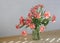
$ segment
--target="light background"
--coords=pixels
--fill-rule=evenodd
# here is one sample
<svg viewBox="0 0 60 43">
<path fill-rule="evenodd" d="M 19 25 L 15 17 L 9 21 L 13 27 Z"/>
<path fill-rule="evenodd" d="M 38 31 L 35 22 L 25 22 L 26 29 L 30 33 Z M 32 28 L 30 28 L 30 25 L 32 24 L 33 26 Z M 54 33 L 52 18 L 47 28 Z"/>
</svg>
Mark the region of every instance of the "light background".
<svg viewBox="0 0 60 43">
<path fill-rule="evenodd" d="M 30 30 L 32 29 L 27 28 L 27 29 L 24 27 L 18 30 L 15 28 L 16 24 L 18 24 L 20 16 L 22 16 L 26 17 L 30 9 L 31 7 L 32 9 L 32 6 L 39 4 L 43 4 L 44 5 L 44 9 L 46 9 L 46 10 L 51 12 L 51 15 L 56 15 L 57 19 L 56 17 L 56 23 L 52 24 L 53 23 L 49 23 L 45 31 L 49 31 L 53 30 L 60 29 L 60 0 L 0 0 L 0 37 L 11 36 L 15 35 L 19 35 L 20 34 L 22 30 L 27 30 L 27 31 L 30 35 L 32 31 Z"/>
</svg>

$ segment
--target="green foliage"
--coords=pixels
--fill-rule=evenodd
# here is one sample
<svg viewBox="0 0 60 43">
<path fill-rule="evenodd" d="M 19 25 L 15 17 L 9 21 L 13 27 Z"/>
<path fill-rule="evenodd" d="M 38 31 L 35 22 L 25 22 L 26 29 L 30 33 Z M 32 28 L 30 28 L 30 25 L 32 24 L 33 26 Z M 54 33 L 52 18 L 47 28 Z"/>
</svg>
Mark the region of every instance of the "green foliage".
<svg viewBox="0 0 60 43">
<path fill-rule="evenodd" d="M 39 14 L 40 12 L 42 17 L 44 14 L 43 8 L 38 8 L 37 11 Z"/>
<path fill-rule="evenodd" d="M 51 17 L 47 18 L 49 19 L 44 18 L 44 12 L 46 11 L 43 11 L 43 8 L 38 8 L 37 11 L 39 13 L 41 13 L 41 18 L 37 19 L 38 18 L 33 18 L 32 20 L 35 25 L 38 26 L 42 24 L 45 26 L 48 24 L 51 19 Z"/>
<path fill-rule="evenodd" d="M 41 25 L 43 20 L 43 17 L 42 17 L 38 19 L 39 21 L 40 26 Z"/>
<path fill-rule="evenodd" d="M 43 23 L 45 27 L 49 22 L 49 20 L 48 19 L 44 19 L 42 22 L 42 25 Z"/>
<path fill-rule="evenodd" d="M 37 18 L 33 18 L 32 20 L 35 25 L 38 26 L 42 24 L 45 26 L 49 23 L 49 19 L 45 19 L 42 17 L 38 19 Z"/>
<path fill-rule="evenodd" d="M 51 21 L 52 19 L 52 17 L 49 17 L 48 20 Z"/>
<path fill-rule="evenodd" d="M 40 24 L 39 20 L 37 18 L 33 18 L 32 21 L 36 26 L 39 26 Z"/>
</svg>

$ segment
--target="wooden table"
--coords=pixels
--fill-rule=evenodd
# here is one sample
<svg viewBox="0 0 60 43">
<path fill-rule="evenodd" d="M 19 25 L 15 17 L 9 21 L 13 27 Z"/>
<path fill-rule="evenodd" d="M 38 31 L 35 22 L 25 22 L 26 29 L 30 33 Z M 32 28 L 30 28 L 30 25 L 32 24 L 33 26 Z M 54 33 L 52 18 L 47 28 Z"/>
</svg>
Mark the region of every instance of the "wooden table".
<svg viewBox="0 0 60 43">
<path fill-rule="evenodd" d="M 18 36 L 20 35 L 16 36 L 6 37 L 1 37 L 0 39 L 0 43 L 60 43 L 60 30 L 56 30 L 52 31 L 49 31 L 41 33 L 40 37 L 41 35 L 41 39 L 39 40 L 32 40 L 32 36 L 30 35 L 24 37 L 22 36 Z"/>
</svg>

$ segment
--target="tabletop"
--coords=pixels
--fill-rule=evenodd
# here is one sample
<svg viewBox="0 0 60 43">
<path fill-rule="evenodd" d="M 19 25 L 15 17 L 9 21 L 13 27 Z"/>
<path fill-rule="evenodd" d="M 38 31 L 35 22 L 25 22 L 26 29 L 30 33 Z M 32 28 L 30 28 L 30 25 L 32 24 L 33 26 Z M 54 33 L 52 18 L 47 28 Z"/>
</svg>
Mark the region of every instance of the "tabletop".
<svg viewBox="0 0 60 43">
<path fill-rule="evenodd" d="M 0 37 L 0 43 L 60 43 L 60 30 L 55 30 L 53 31 L 42 32 L 40 35 L 40 38 L 41 36 L 40 40 L 32 40 L 32 35 L 30 34 L 26 36 L 16 35 L 16 36 L 4 37 Z"/>
</svg>

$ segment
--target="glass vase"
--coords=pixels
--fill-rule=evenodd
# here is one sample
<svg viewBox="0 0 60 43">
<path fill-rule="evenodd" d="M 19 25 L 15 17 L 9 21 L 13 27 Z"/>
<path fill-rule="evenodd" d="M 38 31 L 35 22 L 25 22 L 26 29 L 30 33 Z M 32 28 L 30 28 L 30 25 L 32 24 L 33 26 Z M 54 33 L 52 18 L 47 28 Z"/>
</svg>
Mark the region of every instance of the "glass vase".
<svg viewBox="0 0 60 43">
<path fill-rule="evenodd" d="M 32 39 L 35 40 L 39 40 L 40 39 L 40 35 L 39 28 L 37 26 L 32 32 Z"/>
</svg>

